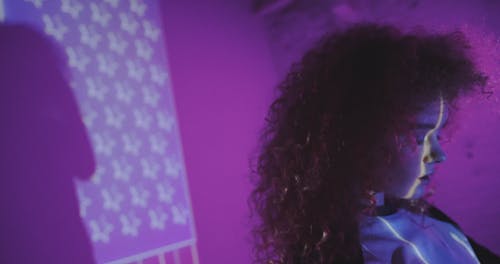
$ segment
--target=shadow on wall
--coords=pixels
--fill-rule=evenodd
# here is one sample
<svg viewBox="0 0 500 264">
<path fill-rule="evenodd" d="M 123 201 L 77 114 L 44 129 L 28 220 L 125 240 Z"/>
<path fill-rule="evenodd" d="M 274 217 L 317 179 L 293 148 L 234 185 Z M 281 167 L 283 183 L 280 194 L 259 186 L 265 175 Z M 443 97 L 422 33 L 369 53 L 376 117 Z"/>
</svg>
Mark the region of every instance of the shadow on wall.
<svg viewBox="0 0 500 264">
<path fill-rule="evenodd" d="M 80 217 L 73 177 L 89 179 L 95 168 L 93 153 L 80 117 L 77 105 L 69 86 L 65 80 L 58 53 L 52 43 L 42 35 L 26 26 L 0 24 L 0 82 L 1 86 L 0 105 L 0 174 L 0 202 L 2 213 L 0 220 L 0 263 L 94 263 L 91 245 Z"/>
</svg>

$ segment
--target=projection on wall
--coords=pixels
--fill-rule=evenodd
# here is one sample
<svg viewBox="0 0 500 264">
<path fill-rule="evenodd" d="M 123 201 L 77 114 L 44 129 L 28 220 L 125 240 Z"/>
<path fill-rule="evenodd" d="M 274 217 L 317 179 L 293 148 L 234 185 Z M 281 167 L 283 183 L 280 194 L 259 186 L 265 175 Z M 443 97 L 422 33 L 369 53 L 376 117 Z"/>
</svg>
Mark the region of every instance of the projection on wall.
<svg viewBox="0 0 500 264">
<path fill-rule="evenodd" d="M 173 96 L 170 84 L 163 38 L 160 31 L 161 20 L 158 1 L 119 0 L 85 1 L 81 0 L 3 0 L 5 22 L 18 22 L 32 25 L 57 40 L 65 50 L 68 64 L 72 74 L 71 86 L 78 100 L 84 121 L 92 141 L 97 163 L 97 169 L 90 182 L 76 182 L 80 204 L 80 212 L 94 246 L 97 262 L 122 261 L 140 259 L 188 245 L 194 245 L 195 234 L 179 134 L 177 126 Z"/>
</svg>

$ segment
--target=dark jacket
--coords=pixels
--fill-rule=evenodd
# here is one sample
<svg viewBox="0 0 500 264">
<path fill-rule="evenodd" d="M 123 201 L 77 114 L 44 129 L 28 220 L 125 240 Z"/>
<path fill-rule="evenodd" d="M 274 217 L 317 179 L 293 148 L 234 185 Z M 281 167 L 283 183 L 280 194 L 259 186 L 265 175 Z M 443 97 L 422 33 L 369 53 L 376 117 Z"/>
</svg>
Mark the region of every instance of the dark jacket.
<svg viewBox="0 0 500 264">
<path fill-rule="evenodd" d="M 476 242 L 475 240 L 468 236 L 467 237 L 472 248 L 473 248 L 474 252 L 479 260 L 483 264 L 500 264 L 500 257 L 485 247 Z M 432 217 L 441 221 L 449 223 L 455 226 L 457 229 L 462 230 L 456 222 L 455 222 L 448 216 L 443 212 L 434 206 L 429 208 L 428 214 Z"/>
</svg>

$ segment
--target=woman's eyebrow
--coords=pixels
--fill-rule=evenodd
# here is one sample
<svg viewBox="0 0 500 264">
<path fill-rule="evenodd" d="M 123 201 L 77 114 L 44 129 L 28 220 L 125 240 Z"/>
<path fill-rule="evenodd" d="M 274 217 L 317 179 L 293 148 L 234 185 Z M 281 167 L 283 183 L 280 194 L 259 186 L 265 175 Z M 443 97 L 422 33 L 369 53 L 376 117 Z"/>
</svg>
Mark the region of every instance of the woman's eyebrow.
<svg viewBox="0 0 500 264">
<path fill-rule="evenodd" d="M 417 123 L 414 128 L 417 129 L 434 129 L 436 126 L 436 124 L 428 123 Z"/>
</svg>

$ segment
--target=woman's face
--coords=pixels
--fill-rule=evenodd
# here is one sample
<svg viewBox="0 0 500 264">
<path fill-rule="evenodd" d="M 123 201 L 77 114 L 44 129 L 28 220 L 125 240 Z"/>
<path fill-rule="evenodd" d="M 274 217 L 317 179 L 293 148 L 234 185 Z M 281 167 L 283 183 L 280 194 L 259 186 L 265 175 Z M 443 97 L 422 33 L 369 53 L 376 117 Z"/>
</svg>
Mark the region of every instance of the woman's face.
<svg viewBox="0 0 500 264">
<path fill-rule="evenodd" d="M 425 193 L 426 187 L 433 178 L 433 173 L 437 164 L 445 160 L 446 156 L 440 144 L 440 133 L 448 118 L 448 110 L 446 105 L 442 99 L 430 104 L 416 115 L 413 122 L 415 122 L 409 138 L 415 138 L 416 142 L 416 147 L 407 146 L 401 149 L 399 153 L 399 161 L 393 167 L 389 168 L 384 189 L 384 193 L 391 196 L 406 199 L 417 199 L 422 197 Z"/>
</svg>

